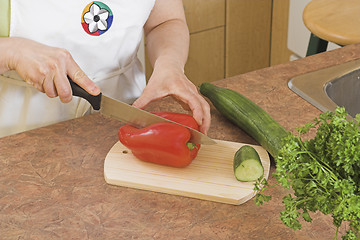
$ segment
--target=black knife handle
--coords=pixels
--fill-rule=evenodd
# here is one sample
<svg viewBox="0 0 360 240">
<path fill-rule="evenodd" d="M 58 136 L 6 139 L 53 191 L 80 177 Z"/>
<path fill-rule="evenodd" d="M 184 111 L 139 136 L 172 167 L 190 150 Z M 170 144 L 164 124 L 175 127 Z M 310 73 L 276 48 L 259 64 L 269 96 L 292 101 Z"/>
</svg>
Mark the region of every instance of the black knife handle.
<svg viewBox="0 0 360 240">
<path fill-rule="evenodd" d="M 94 110 L 98 110 L 100 109 L 101 99 L 102 93 L 99 94 L 95 96 L 90 94 L 87 92 L 81 87 L 76 83 L 74 82 L 68 77 L 69 81 L 72 91 L 72 95 L 80 97 L 88 101 L 92 106 Z"/>
</svg>

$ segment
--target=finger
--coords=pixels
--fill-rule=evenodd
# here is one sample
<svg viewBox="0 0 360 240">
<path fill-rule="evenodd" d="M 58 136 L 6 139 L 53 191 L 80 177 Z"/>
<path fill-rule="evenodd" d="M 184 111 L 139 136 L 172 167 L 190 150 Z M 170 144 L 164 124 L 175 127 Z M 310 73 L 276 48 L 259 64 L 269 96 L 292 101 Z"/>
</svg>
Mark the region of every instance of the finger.
<svg viewBox="0 0 360 240">
<path fill-rule="evenodd" d="M 194 118 L 199 125 L 200 127 L 200 131 L 204 133 L 205 134 L 207 134 L 208 130 L 210 127 L 211 122 L 210 107 L 206 100 L 199 95 L 194 93 L 190 94 L 187 94 L 183 96 L 177 96 L 177 98 L 187 104 L 188 106 L 191 110 Z"/>
<path fill-rule="evenodd" d="M 31 85 L 37 89 L 39 91 L 44 93 L 45 91 L 43 87 L 41 82 L 43 81 L 31 81 Z"/>
<path fill-rule="evenodd" d="M 200 127 L 202 124 L 203 119 L 202 115 L 203 115 L 202 107 L 195 95 L 191 94 L 186 94 L 184 95 L 174 95 L 174 96 L 177 100 L 183 102 L 187 107 L 184 109 L 190 109 L 192 112 L 194 118 Z"/>
<path fill-rule="evenodd" d="M 198 101 L 200 105 L 199 108 L 199 116 L 197 117 L 200 124 L 201 121 L 200 127 L 200 131 L 204 133 L 205 134 L 207 134 L 211 124 L 211 119 L 210 106 L 209 104 L 200 94 L 197 87 L 194 85 L 192 85 L 192 90 L 194 95 Z M 192 101 L 190 101 L 190 103 L 191 105 Z M 201 120 L 199 119 L 202 118 Z"/>
<path fill-rule="evenodd" d="M 190 101 L 188 104 L 190 108 L 192 111 L 194 119 L 195 119 L 199 126 L 202 126 L 203 122 L 203 110 L 201 105 L 197 99 L 195 97 L 194 100 Z"/>
<path fill-rule="evenodd" d="M 24 75 L 20 75 L 24 80 L 27 83 L 35 88 L 41 92 L 45 92 L 44 91 L 42 84 L 46 77 L 46 73 L 42 74 L 38 71 L 32 68 L 32 69 Z"/>
<path fill-rule="evenodd" d="M 44 91 L 48 97 L 53 98 L 58 96 L 58 95 L 54 82 L 55 74 L 51 74 L 51 75 L 46 76 L 42 84 Z"/>
<path fill-rule="evenodd" d="M 141 95 L 132 105 L 135 107 L 142 109 L 146 107 L 151 101 L 157 100 L 163 97 L 165 97 L 165 95 L 161 95 L 160 91 L 156 93 L 160 93 L 160 94 L 152 94 L 150 90 L 149 92 L 146 88 Z"/>
<path fill-rule="evenodd" d="M 88 78 L 88 77 L 74 61 L 70 61 L 72 62 L 68 63 L 67 70 L 67 72 L 69 76 L 72 80 L 73 81 L 83 88 L 84 90 L 93 95 L 97 95 L 100 94 L 100 88 L 92 81 Z"/>
<path fill-rule="evenodd" d="M 35 85 L 34 81 L 32 81 L 30 77 L 25 77 L 23 78 L 26 83 L 32 86 L 40 91 L 36 85 Z"/>
<path fill-rule="evenodd" d="M 65 71 L 57 71 L 57 73 L 55 74 L 53 82 L 55 86 L 56 91 L 59 97 L 62 102 L 67 103 L 71 101 L 72 99 L 72 92 L 70 84 L 67 77 L 65 73 Z"/>
<path fill-rule="evenodd" d="M 141 96 L 138 99 L 133 102 L 132 106 L 136 107 L 137 108 L 144 109 L 149 102 L 150 101 L 148 101 Z"/>
<path fill-rule="evenodd" d="M 202 125 L 200 127 L 200 131 L 204 133 L 205 134 L 207 134 L 211 124 L 211 119 L 210 106 L 206 100 L 204 98 L 200 97 L 202 102 L 203 112 L 203 118 Z"/>
</svg>

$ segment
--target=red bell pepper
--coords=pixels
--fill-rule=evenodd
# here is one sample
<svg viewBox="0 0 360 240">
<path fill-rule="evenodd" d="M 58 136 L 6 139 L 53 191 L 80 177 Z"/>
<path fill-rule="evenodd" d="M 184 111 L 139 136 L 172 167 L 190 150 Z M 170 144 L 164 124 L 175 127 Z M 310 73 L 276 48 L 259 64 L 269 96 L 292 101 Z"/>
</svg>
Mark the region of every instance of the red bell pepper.
<svg viewBox="0 0 360 240">
<path fill-rule="evenodd" d="M 159 123 L 153 124 L 145 128 L 138 129 L 130 125 L 125 125 L 120 128 L 118 133 L 120 142 L 125 146 L 131 150 L 133 155 L 139 159 L 144 161 L 176 167 L 187 167 L 197 155 L 200 145 L 198 144 L 193 144 L 189 142 L 191 136 L 190 132 L 186 127 L 172 123 L 167 123 Z M 199 130 L 199 126 L 198 125 L 192 116 L 186 114 L 176 113 L 163 112 L 159 113 L 152 113 L 189 127 Z"/>
</svg>

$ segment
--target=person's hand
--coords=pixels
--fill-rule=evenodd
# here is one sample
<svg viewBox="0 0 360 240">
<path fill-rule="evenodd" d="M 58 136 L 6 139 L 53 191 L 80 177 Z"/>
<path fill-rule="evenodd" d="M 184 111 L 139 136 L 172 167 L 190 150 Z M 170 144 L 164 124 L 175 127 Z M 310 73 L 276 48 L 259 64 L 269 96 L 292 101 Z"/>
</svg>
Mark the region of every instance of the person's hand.
<svg viewBox="0 0 360 240">
<path fill-rule="evenodd" d="M 208 103 L 199 93 L 197 88 L 185 75 L 182 70 L 177 68 L 170 63 L 162 63 L 160 67 L 155 67 L 152 76 L 151 76 L 147 85 L 142 94 L 132 105 L 139 108 L 143 108 L 152 101 L 165 97 L 170 95 L 181 102 L 183 107 L 188 108 L 192 111 L 194 118 L 200 126 L 200 131 L 206 134 L 210 126 L 211 119 L 210 112 L 210 107 Z"/>
<path fill-rule="evenodd" d="M 62 102 L 69 102 L 72 98 L 72 93 L 68 78 L 66 77 L 68 76 L 79 85 L 92 95 L 98 95 L 100 91 L 99 87 L 87 77 L 74 60 L 69 52 L 63 49 L 47 46 L 34 41 L 22 38 L 17 38 L 13 37 L 7 39 L 12 42 L 9 46 L 12 48 L 9 52 L 8 61 L 8 70 L 16 70 L 19 75 L 27 82 L 42 92 L 46 93 L 50 98 L 59 97 Z"/>
</svg>

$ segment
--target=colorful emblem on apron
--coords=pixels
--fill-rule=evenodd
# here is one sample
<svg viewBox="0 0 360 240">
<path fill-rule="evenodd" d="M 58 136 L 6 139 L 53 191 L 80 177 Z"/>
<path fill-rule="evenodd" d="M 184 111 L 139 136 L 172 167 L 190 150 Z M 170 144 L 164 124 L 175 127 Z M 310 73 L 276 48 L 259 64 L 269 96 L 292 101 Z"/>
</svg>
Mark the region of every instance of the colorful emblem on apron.
<svg viewBox="0 0 360 240">
<path fill-rule="evenodd" d="M 84 30 L 89 34 L 95 36 L 97 36 L 101 35 L 107 31 L 111 26 L 113 19 L 113 14 L 110 8 L 105 4 L 101 2 L 97 1 L 93 1 L 87 5 L 83 11 L 81 19 L 81 23 Z"/>
</svg>

